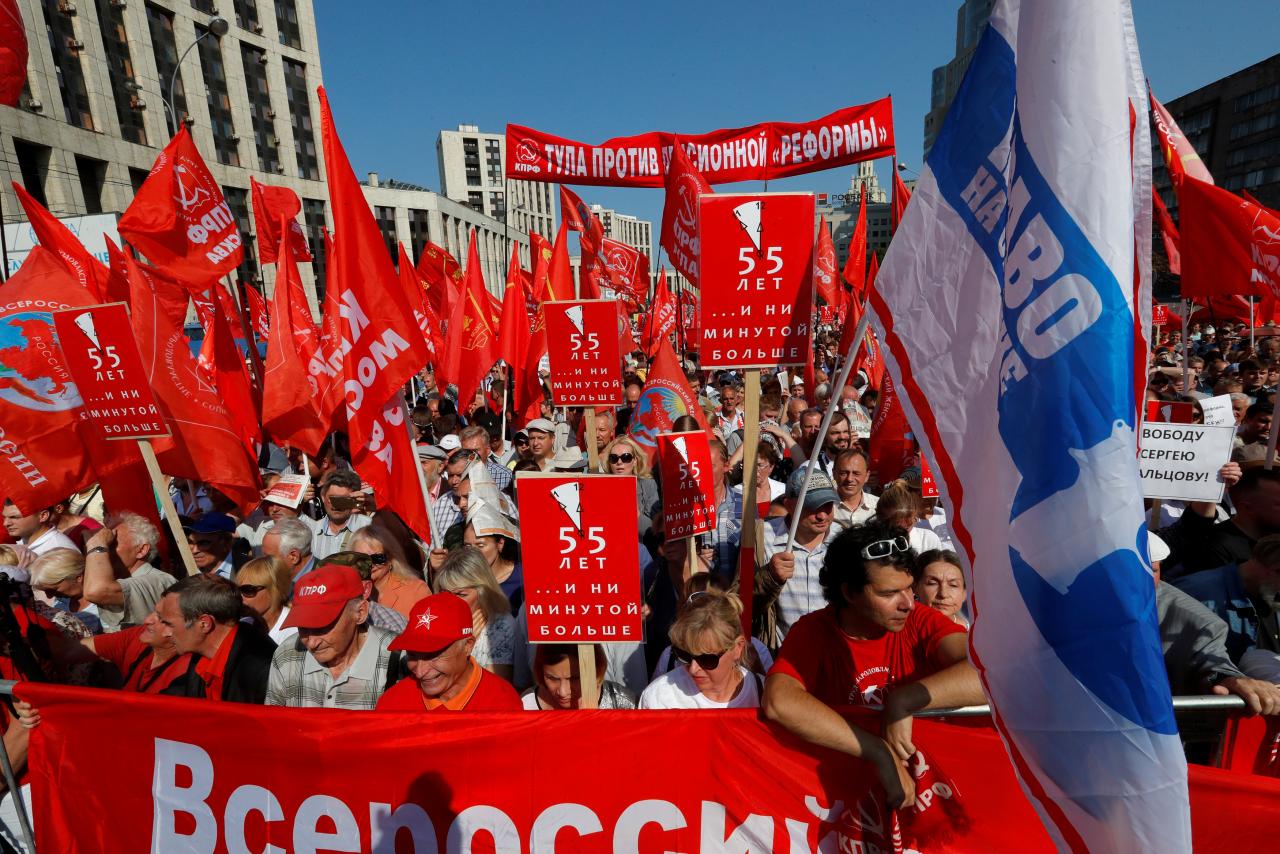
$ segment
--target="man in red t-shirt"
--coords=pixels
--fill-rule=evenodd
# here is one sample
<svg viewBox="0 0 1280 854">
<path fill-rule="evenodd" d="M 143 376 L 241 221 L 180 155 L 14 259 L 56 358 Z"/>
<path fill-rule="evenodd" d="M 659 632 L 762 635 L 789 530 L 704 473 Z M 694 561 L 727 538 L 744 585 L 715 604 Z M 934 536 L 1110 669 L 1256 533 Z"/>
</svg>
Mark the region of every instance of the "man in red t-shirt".
<svg viewBox="0 0 1280 854">
<path fill-rule="evenodd" d="M 831 541 L 818 579 L 829 606 L 800 618 L 791 629 L 767 678 L 762 706 L 767 716 L 806 740 L 872 762 L 886 790 L 890 807 L 897 808 L 914 802 L 914 783 L 905 763 L 916 751 L 911 742 L 911 715 L 926 709 L 955 707 L 985 702 L 977 672 L 967 660 L 967 637 L 962 627 L 930 608 L 915 605 L 912 592 L 914 554 L 902 532 L 874 518 L 863 525 L 850 528 Z M 883 734 L 875 735 L 845 720 L 835 708 L 858 705 L 882 711 Z"/>
<path fill-rule="evenodd" d="M 452 593 L 442 592 L 423 598 L 411 610 L 405 630 L 389 645 L 388 649 L 405 651 L 407 668 L 410 675 L 385 692 L 376 705 L 378 711 L 519 711 L 523 708 L 519 696 L 509 683 L 478 665 L 470 656 L 474 645 L 473 622 L 470 607 L 462 598 Z"/>
<path fill-rule="evenodd" d="M 124 680 L 123 690 L 144 693 L 158 694 L 168 687 L 175 679 L 184 675 L 190 668 L 190 654 L 179 655 L 172 638 L 164 637 L 159 631 L 159 616 L 152 610 L 141 625 L 84 639 L 82 643 L 96 655 L 116 666 Z"/>
</svg>

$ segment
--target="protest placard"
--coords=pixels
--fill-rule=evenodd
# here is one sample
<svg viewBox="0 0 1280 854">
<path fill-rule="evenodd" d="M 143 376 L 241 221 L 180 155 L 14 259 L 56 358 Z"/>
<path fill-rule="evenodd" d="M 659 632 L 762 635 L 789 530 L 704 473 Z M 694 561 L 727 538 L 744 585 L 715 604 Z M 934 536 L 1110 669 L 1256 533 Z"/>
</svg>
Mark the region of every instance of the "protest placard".
<svg viewBox="0 0 1280 854">
<path fill-rule="evenodd" d="M 664 534 L 667 539 L 686 538 L 714 530 L 717 524 L 715 492 L 708 435 L 704 431 L 658 434 L 657 443 L 662 489 Z"/>
<path fill-rule="evenodd" d="M 643 640 L 637 515 L 633 512 L 619 512 L 622 507 L 635 507 L 636 483 L 633 476 L 604 475 L 578 476 L 542 473 L 522 473 L 517 480 L 517 497 L 521 520 L 526 609 L 530 642 L 584 643 L 635 642 Z"/>
<path fill-rule="evenodd" d="M 304 475 L 282 474 L 263 496 L 264 500 L 295 509 L 300 505 L 307 489 L 311 484 L 310 478 Z"/>
<path fill-rule="evenodd" d="M 814 198 L 811 194 L 789 193 L 704 195 L 699 200 L 702 367 L 706 368 L 803 366 L 811 356 L 810 348 L 813 293 Z"/>
<path fill-rule="evenodd" d="M 1146 422 L 1141 427 L 1139 461 L 1144 497 L 1156 499 L 1217 502 L 1221 499 L 1224 486 L 1218 477 L 1218 471 L 1230 458 L 1235 428 Z"/>
<path fill-rule="evenodd" d="M 544 304 L 546 321 L 551 390 L 555 405 L 579 407 L 615 406 L 621 403 L 622 395 L 617 306 L 611 300 L 573 300 L 569 301 L 550 301 Z"/>
<path fill-rule="evenodd" d="M 135 342 L 126 304 L 120 302 L 53 312 L 53 319 L 59 344 L 89 417 L 107 439 L 132 439 L 170 436 L 170 432 L 157 405 Z"/>
<path fill-rule="evenodd" d="M 1203 422 L 1205 426 L 1235 426 L 1235 420 L 1230 393 L 1200 400 L 1200 404 L 1203 415 Z"/>
</svg>

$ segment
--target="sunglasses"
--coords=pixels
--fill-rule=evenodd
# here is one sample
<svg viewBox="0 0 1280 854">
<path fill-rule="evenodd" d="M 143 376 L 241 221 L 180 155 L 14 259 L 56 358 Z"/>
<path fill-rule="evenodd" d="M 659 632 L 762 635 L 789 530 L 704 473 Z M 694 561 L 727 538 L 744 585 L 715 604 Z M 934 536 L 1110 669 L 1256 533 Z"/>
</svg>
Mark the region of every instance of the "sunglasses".
<svg viewBox="0 0 1280 854">
<path fill-rule="evenodd" d="M 237 589 L 241 597 L 246 598 L 250 598 L 255 596 L 267 588 L 263 585 L 243 584 L 239 584 Z"/>
<path fill-rule="evenodd" d="M 687 666 L 695 661 L 703 671 L 712 671 L 718 668 L 724 655 L 730 650 L 726 649 L 719 653 L 692 654 L 682 649 L 672 646 L 672 654 L 676 661 L 683 665 Z"/>
<path fill-rule="evenodd" d="M 887 558 L 896 553 L 904 553 L 909 551 L 910 547 L 907 537 L 899 536 L 893 538 L 875 541 L 869 544 L 861 550 L 861 557 L 865 560 L 874 560 Z"/>
<path fill-rule="evenodd" d="M 610 453 L 607 457 L 608 464 L 625 463 L 631 463 L 634 459 L 633 453 L 628 452 L 624 452 L 620 454 Z"/>
</svg>

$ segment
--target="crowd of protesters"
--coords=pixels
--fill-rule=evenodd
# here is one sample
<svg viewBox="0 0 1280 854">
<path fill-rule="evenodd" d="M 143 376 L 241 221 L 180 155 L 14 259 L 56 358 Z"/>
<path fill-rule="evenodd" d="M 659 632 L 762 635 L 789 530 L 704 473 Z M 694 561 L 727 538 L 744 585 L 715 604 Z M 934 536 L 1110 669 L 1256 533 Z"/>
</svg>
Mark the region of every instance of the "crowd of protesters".
<svg viewBox="0 0 1280 854">
<path fill-rule="evenodd" d="M 260 457 L 266 485 L 282 474 L 305 474 L 312 484 L 298 507 L 266 499 L 248 516 L 208 485 L 174 480 L 170 487 L 198 573 L 187 577 L 166 529 L 136 514 L 110 512 L 95 488 L 27 516 L 6 503 L 0 567 L 32 659 L 6 634 L 0 675 L 214 701 L 407 712 L 509 710 L 754 708 L 806 740 L 871 761 L 894 805 L 911 801 L 911 719 L 919 711 L 985 702 L 978 675 L 967 659 L 966 580 L 944 509 L 925 494 L 920 460 L 877 483 L 868 440 L 878 401 L 864 374 L 834 391 L 835 341 L 822 336 L 808 389 L 799 370 L 782 372 L 763 381 L 758 445 L 746 448 L 743 377 L 684 364 L 709 426 L 717 515 L 716 529 L 693 540 L 663 540 L 661 480 L 644 448 L 626 433 L 646 378 L 639 361 L 628 360 L 624 405 L 600 414 L 590 437 L 581 410 L 543 409 L 542 416 L 518 425 L 491 406 L 502 381 L 496 368 L 473 404 L 463 405 L 425 369 L 413 389 L 418 455 L 440 541 L 424 546 L 352 471 L 344 435 L 334 434 L 316 459 L 268 445 Z M 1221 470 L 1227 493 L 1219 504 L 1165 502 L 1152 511 L 1150 547 L 1167 668 L 1174 692 L 1239 694 L 1254 713 L 1280 713 L 1280 474 L 1262 466 L 1280 371 L 1280 335 L 1251 340 L 1235 328 L 1192 325 L 1189 334 L 1160 335 L 1153 350 L 1149 398 L 1193 403 L 1229 394 L 1238 431 L 1234 461 Z M 595 702 L 584 703 L 577 647 L 527 642 L 517 480 L 528 471 L 589 472 L 588 442 L 595 442 L 600 471 L 634 476 L 639 523 L 645 642 L 595 646 Z M 5 722 L 4 744 L 19 771 L 40 710 L 21 704 Z M 739 588 L 739 547 L 753 542 L 758 561 L 752 590 Z M 850 725 L 838 711 L 850 705 L 877 710 L 881 724 L 874 732 Z M 807 465 L 833 394 L 838 404 L 811 471 Z M 756 530 L 744 533 L 740 524 L 744 501 L 757 503 Z M 12 798 L 5 797 L 0 823 L 14 829 Z M 743 484 L 743 460 L 755 454 L 754 482 Z M 740 619 L 749 596 L 754 621 L 747 635 Z M 699 429 L 688 416 L 675 429 Z"/>
</svg>

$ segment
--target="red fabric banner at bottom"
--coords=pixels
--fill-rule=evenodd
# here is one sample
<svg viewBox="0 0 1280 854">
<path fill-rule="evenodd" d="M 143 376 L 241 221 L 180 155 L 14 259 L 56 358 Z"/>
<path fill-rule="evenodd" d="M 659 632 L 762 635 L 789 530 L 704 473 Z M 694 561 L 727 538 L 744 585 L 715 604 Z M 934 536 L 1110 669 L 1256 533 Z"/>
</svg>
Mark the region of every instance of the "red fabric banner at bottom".
<svg viewBox="0 0 1280 854">
<path fill-rule="evenodd" d="M 917 798 L 915 808 L 889 813 L 869 765 L 806 745 L 746 712 L 585 712 L 501 714 L 408 714 L 275 709 L 42 685 L 22 685 L 18 692 L 40 710 L 43 720 L 32 736 L 30 762 L 37 848 L 61 852 L 213 851 L 538 852 L 752 852 L 1051 851 L 1050 841 L 1018 787 L 999 739 L 988 726 L 924 720 L 915 723 Z M 1196 851 L 1267 850 L 1280 809 L 1280 781 L 1193 767 L 1191 786 Z"/>
</svg>

